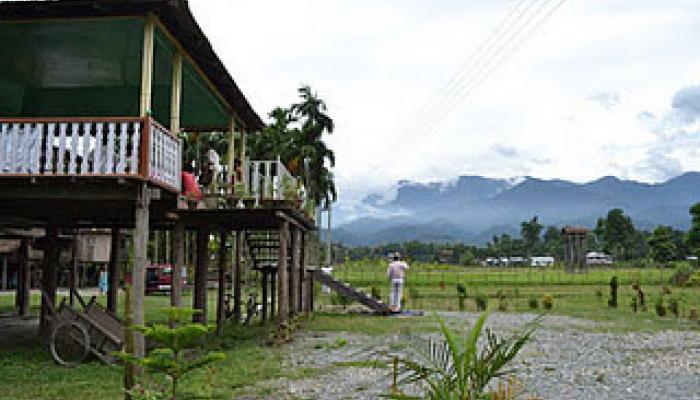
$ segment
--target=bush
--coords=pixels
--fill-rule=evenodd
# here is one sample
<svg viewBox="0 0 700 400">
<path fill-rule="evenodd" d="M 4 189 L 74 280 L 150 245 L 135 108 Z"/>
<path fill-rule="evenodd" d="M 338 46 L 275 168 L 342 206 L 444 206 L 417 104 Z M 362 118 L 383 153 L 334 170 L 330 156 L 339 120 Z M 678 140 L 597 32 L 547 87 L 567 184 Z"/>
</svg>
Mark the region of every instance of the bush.
<svg viewBox="0 0 700 400">
<path fill-rule="evenodd" d="M 459 310 L 464 312 L 465 308 L 466 290 L 465 284 L 459 283 L 456 286 L 458 293 L 458 302 Z"/>
<path fill-rule="evenodd" d="M 393 393 L 383 397 L 397 399 L 415 398 L 403 395 L 398 388 L 400 384 L 421 386 L 426 392 L 426 399 L 490 399 L 495 398 L 493 381 L 497 378 L 511 375 L 515 372 L 509 365 L 532 336 L 539 323 L 539 319 L 527 326 L 525 331 L 516 333 L 508 338 L 501 338 L 484 328 L 487 314 L 483 313 L 472 328 L 464 337 L 460 337 L 448 328 L 443 320 L 439 320 L 443 339 L 442 343 L 417 337 L 410 344 L 406 357 L 393 357 L 395 367 Z"/>
<path fill-rule="evenodd" d="M 530 309 L 538 309 L 539 307 L 539 303 L 537 298 L 533 297 L 532 297 L 528 299 L 528 305 Z"/>
<path fill-rule="evenodd" d="M 674 296 L 669 299 L 668 304 L 668 311 L 670 311 L 673 315 L 677 317 L 679 316 L 680 302 L 678 298 Z"/>
<path fill-rule="evenodd" d="M 608 305 L 612 308 L 616 308 L 618 304 L 617 297 L 618 285 L 618 281 L 616 276 L 613 276 L 611 279 L 609 284 L 610 288 L 610 297 L 608 301 Z"/>
<path fill-rule="evenodd" d="M 488 301 L 487 297 L 481 294 L 477 294 L 475 297 L 475 302 L 477 310 L 478 311 L 484 311 L 486 310 L 488 305 Z"/>
<path fill-rule="evenodd" d="M 380 288 L 376 286 L 372 286 L 371 289 L 371 297 L 377 300 L 381 300 L 381 292 Z"/>
<path fill-rule="evenodd" d="M 666 314 L 666 308 L 663 300 L 663 296 L 660 296 L 655 304 L 655 308 L 656 312 L 659 317 L 664 317 Z"/>
<path fill-rule="evenodd" d="M 553 307 L 553 299 L 551 295 L 547 294 L 546 293 L 543 297 L 542 302 L 542 307 L 547 310 L 551 310 Z"/>
</svg>

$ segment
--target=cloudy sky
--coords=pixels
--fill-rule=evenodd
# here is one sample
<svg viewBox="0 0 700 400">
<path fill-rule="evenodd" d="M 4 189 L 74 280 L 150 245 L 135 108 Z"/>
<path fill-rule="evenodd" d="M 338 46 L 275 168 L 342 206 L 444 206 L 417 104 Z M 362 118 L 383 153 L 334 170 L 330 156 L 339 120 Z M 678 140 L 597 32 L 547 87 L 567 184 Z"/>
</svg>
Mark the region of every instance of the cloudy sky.
<svg viewBox="0 0 700 400">
<path fill-rule="evenodd" d="M 344 207 L 348 207 L 369 193 L 389 191 L 398 179 L 445 180 L 468 174 L 502 177 L 529 176 L 587 181 L 606 175 L 653 182 L 699 167 L 700 124 L 700 0 L 427 0 L 265 1 L 189 0 L 194 13 L 236 81 L 262 116 L 276 106 L 294 102 L 298 85 L 308 83 L 325 99 L 338 128 L 329 140 L 338 157 L 336 172 Z"/>
</svg>

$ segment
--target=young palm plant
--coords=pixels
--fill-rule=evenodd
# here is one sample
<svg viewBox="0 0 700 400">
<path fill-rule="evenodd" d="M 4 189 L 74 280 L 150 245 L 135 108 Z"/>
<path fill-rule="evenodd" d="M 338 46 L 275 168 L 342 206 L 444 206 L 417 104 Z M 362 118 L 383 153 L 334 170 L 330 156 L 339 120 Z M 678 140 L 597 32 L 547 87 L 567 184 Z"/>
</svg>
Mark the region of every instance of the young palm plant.
<svg viewBox="0 0 700 400">
<path fill-rule="evenodd" d="M 488 314 L 484 313 L 480 316 L 472 329 L 462 338 L 458 337 L 445 323 L 442 319 L 438 318 L 442 335 L 442 341 L 431 340 L 410 336 L 409 356 L 398 358 L 399 385 L 419 385 L 424 391 L 424 397 L 410 397 L 396 392 L 386 397 L 393 399 L 414 399 L 423 398 L 431 400 L 479 400 L 492 398 L 488 384 L 495 379 L 511 375 L 515 371 L 507 366 L 530 339 L 536 328 L 539 318 L 530 324 L 525 330 L 507 338 L 499 338 L 488 329 L 482 334 Z M 478 344 L 483 336 L 483 344 Z"/>
</svg>

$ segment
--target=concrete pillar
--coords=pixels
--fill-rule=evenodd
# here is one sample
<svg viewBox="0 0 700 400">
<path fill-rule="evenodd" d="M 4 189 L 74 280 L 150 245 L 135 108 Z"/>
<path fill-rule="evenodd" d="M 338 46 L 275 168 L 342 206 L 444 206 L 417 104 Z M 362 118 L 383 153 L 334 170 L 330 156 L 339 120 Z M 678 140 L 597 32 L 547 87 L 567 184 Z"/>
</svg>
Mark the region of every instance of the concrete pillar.
<svg viewBox="0 0 700 400">
<path fill-rule="evenodd" d="M 220 239 L 218 259 L 218 279 L 217 302 L 217 329 L 220 331 L 225 320 L 225 297 L 227 284 L 226 279 L 227 253 L 228 254 L 226 243 L 227 235 L 225 232 L 220 232 Z"/>
<path fill-rule="evenodd" d="M 207 281 L 209 254 L 209 232 L 201 228 L 197 233 L 196 264 L 194 280 L 194 285 L 193 308 L 202 312 L 193 315 L 193 321 L 204 324 L 207 324 Z"/>
<path fill-rule="evenodd" d="M 118 228 L 111 228 L 111 238 L 109 259 L 108 266 L 108 281 L 107 304 L 107 311 L 114 315 L 117 313 L 118 301 L 118 260 L 120 240 L 120 233 Z"/>
<path fill-rule="evenodd" d="M 242 268 L 241 261 L 244 233 L 239 231 L 240 232 L 236 232 L 235 257 L 233 280 L 233 294 L 234 298 L 233 311 L 233 317 L 237 324 L 241 319 L 241 313 L 242 301 L 241 297 L 242 281 Z"/>
<path fill-rule="evenodd" d="M 171 285 L 171 299 L 170 303 L 172 307 L 181 307 L 182 283 L 182 272 L 185 267 L 185 233 L 184 224 L 179 220 L 175 225 L 172 236 L 173 258 L 172 268 L 173 266 Z"/>
<path fill-rule="evenodd" d="M 280 326 L 285 327 L 287 326 L 290 314 L 289 309 L 288 263 L 287 252 L 288 248 L 289 222 L 283 221 L 280 226 L 279 233 L 278 272 L 278 322 Z"/>
</svg>

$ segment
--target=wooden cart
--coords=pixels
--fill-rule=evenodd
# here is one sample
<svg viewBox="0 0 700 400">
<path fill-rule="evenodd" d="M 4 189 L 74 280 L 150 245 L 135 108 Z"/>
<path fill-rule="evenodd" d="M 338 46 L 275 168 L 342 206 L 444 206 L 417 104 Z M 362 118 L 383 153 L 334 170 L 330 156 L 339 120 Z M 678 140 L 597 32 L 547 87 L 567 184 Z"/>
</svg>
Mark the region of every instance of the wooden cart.
<svg viewBox="0 0 700 400">
<path fill-rule="evenodd" d="M 94 301 L 97 299 L 93 296 L 89 302 L 85 303 L 78 293 L 74 292 L 81 308 L 76 308 L 69 305 L 64 297 L 57 309 L 43 292 L 42 294 L 49 306 L 49 318 L 52 328 L 49 340 L 49 348 L 53 357 L 57 363 L 63 366 L 71 367 L 80 363 L 92 354 L 106 364 L 113 364 L 116 360 L 112 353 L 122 350 L 124 343 L 125 332 L 124 325 L 119 319 L 108 313 L 104 307 Z"/>
</svg>

